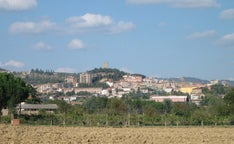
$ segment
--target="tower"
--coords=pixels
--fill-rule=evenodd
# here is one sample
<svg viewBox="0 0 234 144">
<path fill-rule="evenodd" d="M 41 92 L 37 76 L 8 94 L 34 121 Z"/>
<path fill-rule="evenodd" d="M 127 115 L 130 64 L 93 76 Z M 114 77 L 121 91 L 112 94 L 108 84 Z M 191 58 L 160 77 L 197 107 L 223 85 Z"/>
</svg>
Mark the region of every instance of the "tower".
<svg viewBox="0 0 234 144">
<path fill-rule="evenodd" d="M 108 62 L 104 62 L 103 67 L 103 68 L 107 69 L 109 67 L 109 63 Z"/>
<path fill-rule="evenodd" d="M 80 83 L 82 83 L 91 84 L 92 82 L 92 75 L 89 73 L 81 73 L 80 76 Z"/>
</svg>

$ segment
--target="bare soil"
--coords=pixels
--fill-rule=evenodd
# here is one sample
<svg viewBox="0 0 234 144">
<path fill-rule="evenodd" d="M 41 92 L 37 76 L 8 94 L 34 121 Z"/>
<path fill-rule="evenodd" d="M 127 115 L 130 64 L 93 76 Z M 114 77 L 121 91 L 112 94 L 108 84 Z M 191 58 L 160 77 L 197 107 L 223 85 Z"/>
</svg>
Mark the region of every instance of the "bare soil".
<svg viewBox="0 0 234 144">
<path fill-rule="evenodd" d="M 99 144 L 116 144 L 114 143 L 123 144 L 234 144 L 234 127 L 166 127 L 150 127 L 128 128 L 110 128 L 88 127 L 70 127 L 48 126 L 22 126 L 0 125 L 0 144 L 84 144 L 92 144 L 90 143 Z"/>
</svg>

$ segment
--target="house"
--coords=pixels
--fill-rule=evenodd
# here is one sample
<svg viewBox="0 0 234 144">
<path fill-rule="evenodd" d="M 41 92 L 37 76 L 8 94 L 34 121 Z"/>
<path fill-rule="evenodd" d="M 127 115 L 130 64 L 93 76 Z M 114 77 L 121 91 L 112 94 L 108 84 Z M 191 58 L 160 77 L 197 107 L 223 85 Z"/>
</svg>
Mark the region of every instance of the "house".
<svg viewBox="0 0 234 144">
<path fill-rule="evenodd" d="M 75 93 L 83 92 L 87 92 L 95 94 L 100 94 L 102 92 L 102 88 L 100 87 L 94 88 L 96 87 L 91 87 L 93 88 L 74 88 Z"/>
<path fill-rule="evenodd" d="M 124 75 L 123 78 L 126 82 L 135 83 L 141 83 L 143 80 L 142 76 L 126 75 Z"/>
<path fill-rule="evenodd" d="M 65 78 L 65 82 L 68 83 L 73 83 L 71 84 L 76 85 L 77 81 L 77 78 L 74 76 L 68 76 Z"/>
<path fill-rule="evenodd" d="M 217 80 L 211 80 L 210 83 L 210 85 L 215 85 L 219 83 L 219 81 Z"/>
<path fill-rule="evenodd" d="M 151 97 L 150 95 L 150 100 L 152 100 L 158 102 L 162 102 L 167 99 L 171 100 L 173 102 L 187 102 L 187 96 L 177 96 L 173 95 L 169 96 L 164 96 L 152 95 Z"/>
<path fill-rule="evenodd" d="M 181 87 L 180 90 L 181 92 L 191 94 L 191 93 L 193 90 L 194 89 L 198 87 L 190 86 L 186 86 L 188 87 Z"/>
<path fill-rule="evenodd" d="M 198 105 L 200 104 L 200 102 L 205 95 L 202 93 L 202 89 L 200 88 L 197 88 L 193 89 L 193 91 L 191 93 L 190 97 L 192 102 Z"/>
<path fill-rule="evenodd" d="M 165 87 L 163 90 L 167 93 L 172 93 L 173 89 L 172 87 Z"/>
<path fill-rule="evenodd" d="M 46 113 L 54 113 L 54 111 L 58 109 L 58 106 L 55 104 L 28 104 L 22 103 L 18 105 L 17 106 L 16 108 L 19 115 L 19 113 L 23 114 L 27 114 L 30 115 L 35 114 L 39 114 L 40 109 L 41 110 L 45 110 Z"/>
<path fill-rule="evenodd" d="M 70 96 L 68 97 L 66 96 L 62 98 L 64 101 L 68 102 L 68 103 L 72 101 L 76 101 L 78 96 Z"/>
<path fill-rule="evenodd" d="M 108 96 L 110 95 L 110 93 L 109 89 L 104 89 L 101 91 L 101 95 Z"/>
</svg>

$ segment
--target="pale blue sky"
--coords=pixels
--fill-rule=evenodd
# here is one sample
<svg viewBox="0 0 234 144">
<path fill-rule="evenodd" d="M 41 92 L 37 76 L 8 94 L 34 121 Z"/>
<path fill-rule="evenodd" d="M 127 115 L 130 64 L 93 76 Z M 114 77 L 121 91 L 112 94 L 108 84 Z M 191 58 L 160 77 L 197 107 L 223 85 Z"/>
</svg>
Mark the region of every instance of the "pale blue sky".
<svg viewBox="0 0 234 144">
<path fill-rule="evenodd" d="M 0 0 L 0 67 L 14 71 L 27 71 L 34 68 L 71 72 L 81 72 L 102 66 L 104 62 L 108 61 L 111 68 L 116 68 L 133 73 L 140 73 L 147 76 L 164 77 L 172 77 L 191 76 L 209 80 L 212 79 L 234 79 L 234 0 L 126 0 L 97 0 L 93 1 L 81 0 L 14 0 Z"/>
</svg>

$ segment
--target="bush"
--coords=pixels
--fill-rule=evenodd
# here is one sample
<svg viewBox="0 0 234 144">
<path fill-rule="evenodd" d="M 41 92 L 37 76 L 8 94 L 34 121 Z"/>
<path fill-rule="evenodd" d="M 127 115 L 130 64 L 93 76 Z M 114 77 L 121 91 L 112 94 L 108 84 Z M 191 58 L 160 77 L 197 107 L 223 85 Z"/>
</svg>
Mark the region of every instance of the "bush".
<svg viewBox="0 0 234 144">
<path fill-rule="evenodd" d="M 11 117 L 9 116 L 1 116 L 0 122 L 6 124 L 12 123 L 11 122 Z"/>
<path fill-rule="evenodd" d="M 230 124 L 233 125 L 234 125 L 234 115 L 232 116 L 231 116 L 230 120 Z"/>
</svg>

